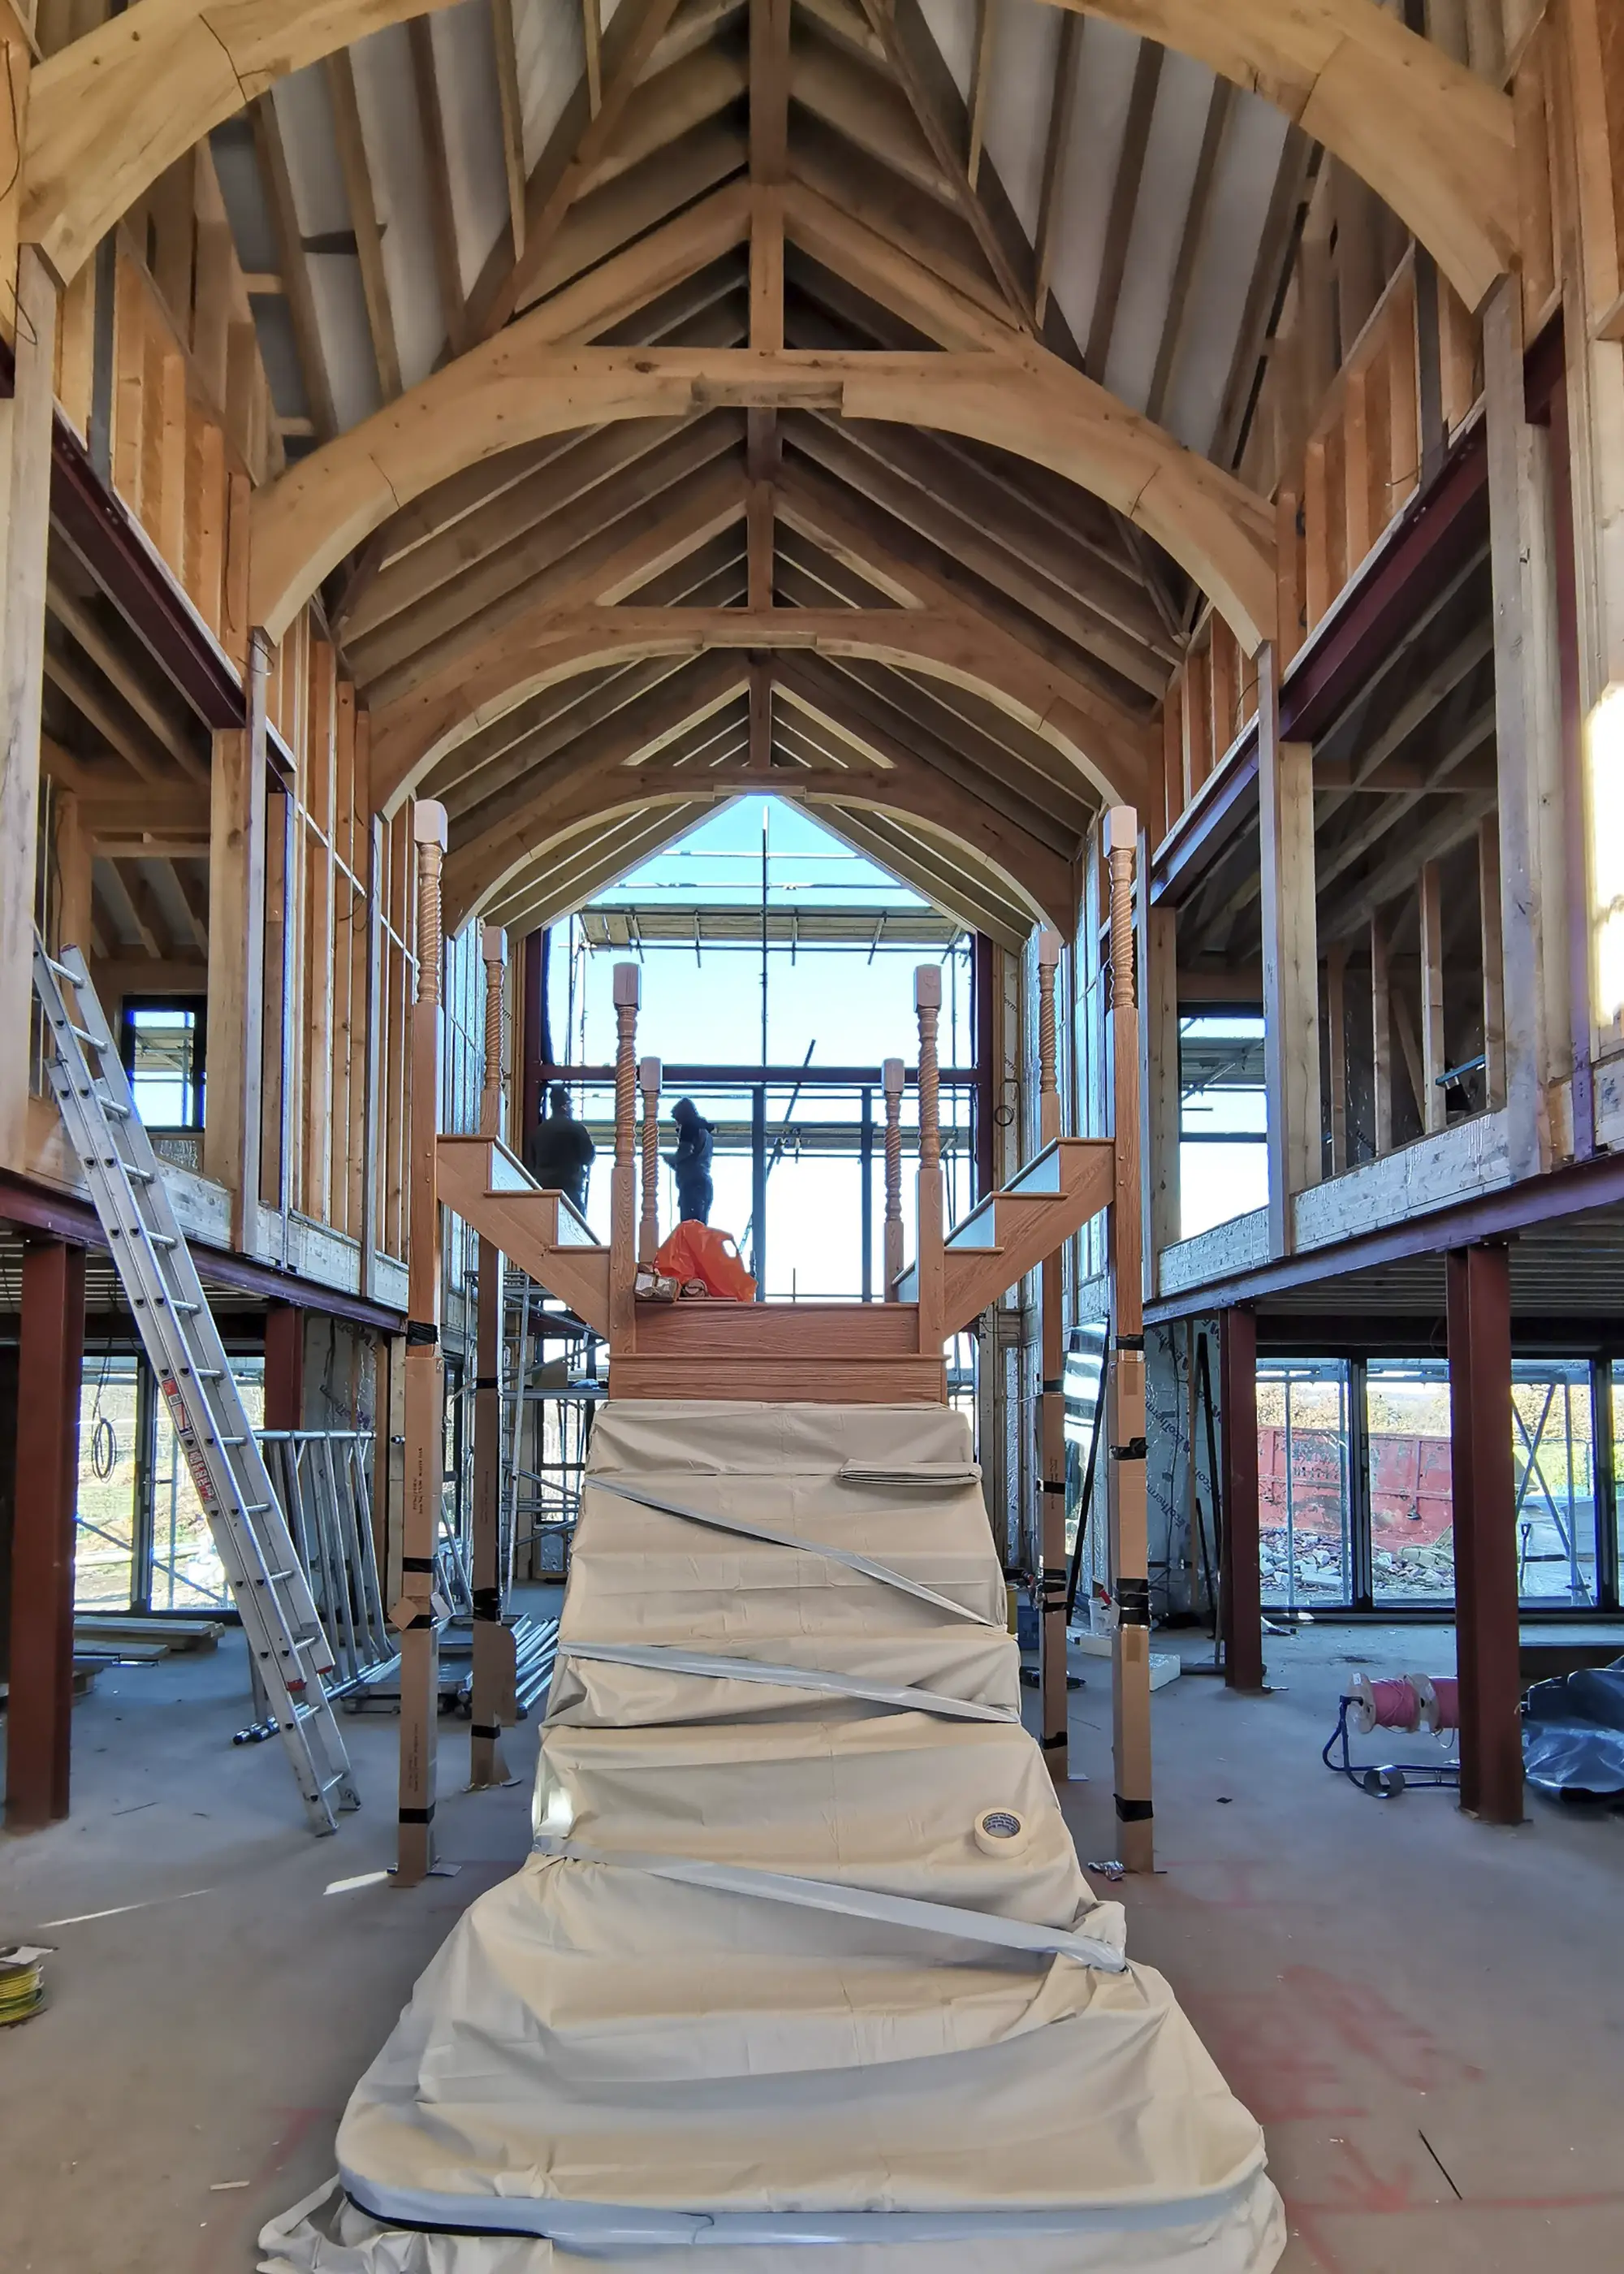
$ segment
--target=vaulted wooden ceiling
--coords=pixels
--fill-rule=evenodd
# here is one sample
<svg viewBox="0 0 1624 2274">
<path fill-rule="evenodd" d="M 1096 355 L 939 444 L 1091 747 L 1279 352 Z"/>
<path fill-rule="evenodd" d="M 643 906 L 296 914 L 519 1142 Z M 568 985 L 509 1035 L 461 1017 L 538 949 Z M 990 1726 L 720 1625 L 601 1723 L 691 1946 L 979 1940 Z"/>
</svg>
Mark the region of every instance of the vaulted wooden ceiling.
<svg viewBox="0 0 1624 2274">
<path fill-rule="evenodd" d="M 619 347 L 918 350 L 1033 338 L 1226 468 L 1236 462 L 1315 147 L 1262 101 L 1106 21 L 1012 0 L 623 0 L 600 22 L 597 0 L 473 0 L 386 31 L 282 82 L 213 139 L 289 457 L 348 429 L 527 310 L 557 303 L 562 339 Z M 327 583 L 330 629 L 371 710 L 378 794 L 438 795 L 450 811 L 447 914 L 530 924 L 560 915 L 728 795 L 763 787 L 800 799 L 954 915 L 1014 942 L 1040 915 L 1069 927 L 1077 853 L 1101 794 L 1135 763 L 1201 598 L 1148 537 L 1092 494 L 1024 458 L 936 431 L 838 417 L 808 403 L 586 426 L 487 458 L 395 513 Z M 628 655 L 551 680 L 533 660 L 572 611 L 624 611 Z M 757 648 L 721 612 L 811 611 L 816 646 Z M 1049 722 L 1058 705 L 1089 721 L 1119 763 L 1086 768 Z M 695 634 L 650 653 L 631 636 L 656 614 Z M 839 615 L 861 611 L 864 639 L 842 652 Z"/>
</svg>

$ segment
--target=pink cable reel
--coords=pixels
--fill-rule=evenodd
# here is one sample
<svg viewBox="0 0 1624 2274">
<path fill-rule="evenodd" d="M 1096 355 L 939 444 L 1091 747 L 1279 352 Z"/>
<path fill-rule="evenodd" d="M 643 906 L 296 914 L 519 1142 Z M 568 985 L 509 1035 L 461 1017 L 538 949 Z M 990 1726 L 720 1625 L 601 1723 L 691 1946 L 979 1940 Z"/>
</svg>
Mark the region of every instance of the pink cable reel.
<svg viewBox="0 0 1624 2274">
<path fill-rule="evenodd" d="M 1431 1761 L 1361 1765 L 1351 1758 L 1351 1736 L 1368 1736 L 1380 1728 L 1415 1735 L 1424 1728 L 1441 1740 L 1460 1728 L 1457 1678 L 1410 1674 L 1372 1681 L 1362 1675 L 1341 1699 L 1337 1723 L 1321 1753 L 1327 1766 L 1354 1782 L 1370 1796 L 1389 1799 L 1411 1788 L 1459 1788 L 1459 1762 L 1440 1758 Z"/>
</svg>

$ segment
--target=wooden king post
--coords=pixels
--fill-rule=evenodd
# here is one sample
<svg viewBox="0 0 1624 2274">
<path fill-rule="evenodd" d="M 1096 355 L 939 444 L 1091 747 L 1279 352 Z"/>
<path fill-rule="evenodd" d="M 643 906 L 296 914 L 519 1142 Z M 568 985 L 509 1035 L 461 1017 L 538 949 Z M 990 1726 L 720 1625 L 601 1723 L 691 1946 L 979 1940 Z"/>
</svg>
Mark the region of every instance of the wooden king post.
<svg viewBox="0 0 1624 2274">
<path fill-rule="evenodd" d="M 1064 1254 L 1058 1251 L 1045 1259 L 1041 1268 L 1041 1384 L 1038 1414 L 1039 1446 L 1040 1651 L 1042 1748 L 1054 1781 L 1064 1784 L 1069 1774 L 1066 1632 L 1065 1448 L 1064 1375 Z M 1059 933 L 1046 927 L 1040 932 L 1038 956 L 1039 1005 L 1040 1148 L 1056 1142 L 1061 1133 L 1059 1098 L 1056 1081 L 1056 976 L 1061 945 Z"/>
<path fill-rule="evenodd" d="M 437 1186 L 442 937 L 440 872 L 447 840 L 446 807 L 437 802 L 419 800 L 413 806 L 412 832 L 417 857 L 417 989 L 412 1011 L 409 1141 L 410 1168 L 408 1316 L 404 1367 L 405 1489 L 402 1554 L 402 1594 L 392 1614 L 401 1646 L 401 1710 L 397 1886 L 417 1886 L 432 1870 L 438 1706 L 438 1621 L 442 1613 L 434 1595 L 434 1562 L 443 1488 L 444 1454 L 443 1377 L 439 1337 L 440 1287 L 440 1218 Z"/>
<path fill-rule="evenodd" d="M 1110 1214 L 1110 1253 L 1115 1351 L 1109 1460 L 1110 1562 L 1117 1618 L 1113 1653 L 1113 1743 L 1119 1851 L 1128 1870 L 1149 1872 L 1154 1867 L 1150 1713 L 1145 1377 L 1143 1319 L 1139 1033 L 1132 922 L 1137 815 L 1132 807 L 1109 809 L 1106 834 L 1110 892 L 1110 990 L 1115 1182 Z"/>
<path fill-rule="evenodd" d="M 501 1389 L 504 1258 L 492 1241 L 482 1237 L 478 1242 L 473 1517 L 471 1549 L 472 1682 L 470 1786 L 475 1789 L 504 1784 L 509 1777 L 500 1743 L 501 1728 L 516 1719 L 515 1647 L 512 1634 L 503 1621 L 504 1564 L 501 1532 Z M 499 925 L 485 924 L 481 941 L 485 978 L 485 1059 L 480 1127 L 482 1135 L 499 1140 L 503 1136 L 504 998 L 506 933 Z"/>
</svg>

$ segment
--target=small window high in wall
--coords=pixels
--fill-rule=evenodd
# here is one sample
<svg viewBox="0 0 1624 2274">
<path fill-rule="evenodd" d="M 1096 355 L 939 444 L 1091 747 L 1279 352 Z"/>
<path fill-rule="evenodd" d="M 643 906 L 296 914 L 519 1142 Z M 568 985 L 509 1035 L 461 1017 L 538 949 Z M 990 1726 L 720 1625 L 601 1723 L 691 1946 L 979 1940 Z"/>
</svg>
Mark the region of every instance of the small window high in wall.
<svg viewBox="0 0 1624 2274">
<path fill-rule="evenodd" d="M 124 998 L 120 1020 L 120 1050 L 139 1112 L 150 1129 L 200 1129 L 204 1123 L 207 998 L 201 997 Z"/>
</svg>

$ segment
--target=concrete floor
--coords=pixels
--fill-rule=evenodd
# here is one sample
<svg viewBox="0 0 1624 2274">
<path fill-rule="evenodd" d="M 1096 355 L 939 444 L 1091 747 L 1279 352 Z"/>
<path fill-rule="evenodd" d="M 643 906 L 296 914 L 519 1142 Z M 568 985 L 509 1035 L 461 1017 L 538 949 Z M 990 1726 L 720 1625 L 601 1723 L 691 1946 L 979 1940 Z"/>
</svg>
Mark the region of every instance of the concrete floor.
<svg viewBox="0 0 1624 2274">
<path fill-rule="evenodd" d="M 1618 1962 L 1624 1818 L 1569 1811 L 1537 1799 L 1520 1831 L 1480 1828 L 1436 1791 L 1380 1803 L 1327 1775 L 1318 1758 L 1348 1668 L 1448 1670 L 1450 1638 L 1435 1630 L 1318 1628 L 1270 1641 L 1271 1697 L 1237 1699 L 1210 1680 L 1182 1678 L 1154 1698 L 1161 1870 L 1154 1881 L 1124 1883 L 1133 1954 L 1164 1969 L 1235 2088 L 1264 2121 L 1291 2227 L 1287 2274 L 1596 2274 L 1624 2264 L 1624 2174 L 1619 2170 L 1617 2109 L 1624 2100 L 1624 1984 Z M 328 1841 L 308 1837 L 280 1748 L 231 1749 L 246 1687 L 235 1638 L 214 1656 L 107 1674 L 75 1714 L 75 1812 L 50 1833 L 0 1841 L 0 1936 L 53 1943 L 49 2011 L 0 2037 L 1 2229 L 7 2274 L 236 2274 L 252 2266 L 258 2227 L 329 2174 L 335 2124 L 350 2087 L 458 1912 L 523 1856 L 536 1742 L 528 1726 L 510 1743 L 515 1788 L 466 1795 L 467 1724 L 441 1723 L 440 1842 L 461 1871 L 408 1894 L 379 1881 L 339 1892 L 332 1883 L 383 1871 L 393 1848 L 393 1722 L 347 1722 L 367 1806 Z M 1113 1852 L 1106 1669 L 1083 1660 L 1088 1687 L 1073 1695 L 1073 1782 L 1064 1803 L 1086 1861 Z"/>
</svg>

